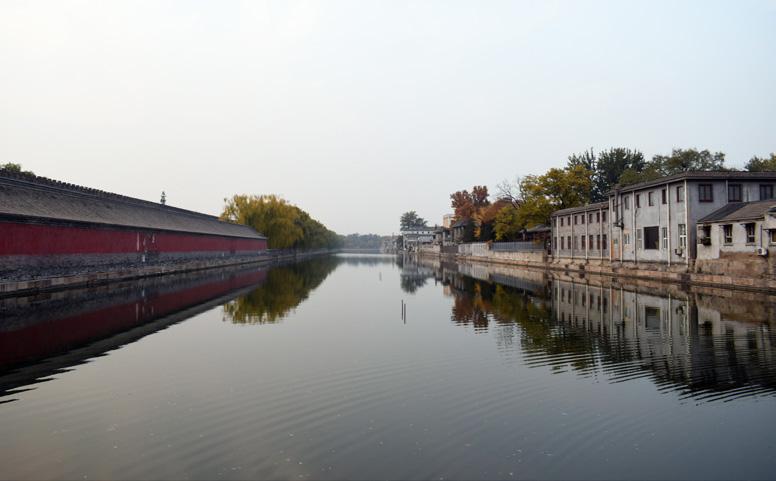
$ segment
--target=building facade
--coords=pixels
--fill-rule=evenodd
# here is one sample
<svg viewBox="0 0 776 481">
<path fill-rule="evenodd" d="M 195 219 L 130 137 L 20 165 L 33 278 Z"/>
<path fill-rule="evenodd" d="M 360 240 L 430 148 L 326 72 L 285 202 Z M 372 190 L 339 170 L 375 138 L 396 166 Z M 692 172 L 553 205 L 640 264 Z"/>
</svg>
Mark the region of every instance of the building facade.
<svg viewBox="0 0 776 481">
<path fill-rule="evenodd" d="M 697 234 L 695 226 L 699 220 L 730 203 L 748 202 L 773 199 L 776 188 L 776 172 L 687 172 L 656 180 L 617 188 L 610 192 L 607 202 L 558 211 L 552 215 L 553 241 L 553 255 L 557 258 L 589 259 L 597 257 L 615 262 L 654 263 L 689 266 L 697 256 Z M 601 250 L 597 251 L 590 246 L 590 230 L 602 236 Z M 590 215 L 600 211 L 603 225 L 590 224 Z"/>
</svg>

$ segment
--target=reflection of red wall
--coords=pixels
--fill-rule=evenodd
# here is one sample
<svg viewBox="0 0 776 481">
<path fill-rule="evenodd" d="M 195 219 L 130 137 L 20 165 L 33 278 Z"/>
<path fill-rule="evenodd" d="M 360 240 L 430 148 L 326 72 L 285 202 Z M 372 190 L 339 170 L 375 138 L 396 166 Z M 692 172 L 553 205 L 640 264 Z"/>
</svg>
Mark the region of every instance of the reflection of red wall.
<svg viewBox="0 0 776 481">
<path fill-rule="evenodd" d="M 266 271 L 253 271 L 230 279 L 204 284 L 174 292 L 169 292 L 145 299 L 139 298 L 135 300 L 68 317 L 50 319 L 15 331 L 0 332 L 0 369 L 22 361 L 39 359 L 60 353 L 118 333 L 143 324 L 149 321 L 207 301 L 224 295 L 232 291 L 263 282 L 266 277 Z"/>
<path fill-rule="evenodd" d="M 100 228 L 53 226 L 7 222 L 0 222 L 0 255 L 104 254 L 113 253 L 132 253 L 148 251 L 153 252 L 174 253 L 218 251 L 223 252 L 242 252 L 263 250 L 267 248 L 267 241 L 262 239 L 252 239 L 207 235 Z"/>
</svg>

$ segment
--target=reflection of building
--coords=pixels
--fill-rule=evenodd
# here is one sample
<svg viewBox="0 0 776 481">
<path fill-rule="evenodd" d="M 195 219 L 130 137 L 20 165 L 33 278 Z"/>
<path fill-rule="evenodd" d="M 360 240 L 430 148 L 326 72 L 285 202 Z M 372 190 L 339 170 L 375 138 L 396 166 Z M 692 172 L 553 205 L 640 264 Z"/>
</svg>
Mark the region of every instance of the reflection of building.
<svg viewBox="0 0 776 481">
<path fill-rule="evenodd" d="M 595 286 L 590 280 L 579 283 L 546 276 L 544 272 L 522 271 L 496 265 L 458 264 L 447 267 L 443 264 L 439 269 L 444 284 L 455 299 L 451 317 L 456 324 L 473 327 L 479 331 L 492 329 L 501 350 L 519 347 L 524 359 L 532 366 L 544 365 L 573 370 L 585 376 L 598 372 L 617 382 L 648 376 L 661 389 L 678 391 L 680 395 L 709 400 L 776 392 L 776 342 L 770 326 L 776 321 L 776 304 L 760 295 L 737 293 L 730 296 L 692 294 L 677 288 L 663 292 L 651 285 L 642 291 L 641 287 L 616 287 L 607 281 Z"/>
<path fill-rule="evenodd" d="M 0 393 L 16 385 L 28 383 L 52 370 L 79 363 L 86 359 L 108 351 L 223 303 L 263 282 L 266 275 L 266 270 L 231 268 L 143 279 L 129 283 L 112 284 L 96 291 L 92 289 L 69 290 L 45 300 L 29 297 L 0 299 L 0 310 L 3 314 L 0 330 L 0 372 L 24 364 L 55 356 L 54 360 L 24 368 L 22 374 L 11 374 L 0 376 Z"/>
</svg>

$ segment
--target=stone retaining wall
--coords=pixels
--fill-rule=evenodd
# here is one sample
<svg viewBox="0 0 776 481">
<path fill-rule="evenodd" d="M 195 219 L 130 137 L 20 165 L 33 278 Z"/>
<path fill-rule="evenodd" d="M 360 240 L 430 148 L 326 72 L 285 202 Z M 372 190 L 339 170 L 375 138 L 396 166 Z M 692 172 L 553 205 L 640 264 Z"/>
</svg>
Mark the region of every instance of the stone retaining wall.
<svg viewBox="0 0 776 481">
<path fill-rule="evenodd" d="M 300 259 L 320 255 L 330 254 L 336 252 L 324 249 L 304 252 L 282 251 L 263 251 L 259 254 L 235 256 L 220 258 L 189 258 L 169 259 L 140 266 L 118 262 L 113 264 L 103 264 L 71 270 L 50 270 L 36 271 L 33 276 L 27 275 L 3 275 L 0 279 L 0 297 L 75 287 L 98 285 L 103 283 L 185 272 L 229 266 L 253 264 L 261 264 L 284 260 Z"/>
<path fill-rule="evenodd" d="M 432 253 L 420 251 L 421 256 L 441 256 L 459 261 L 501 264 L 523 267 L 573 272 L 578 274 L 630 278 L 656 282 L 660 284 L 673 283 L 749 291 L 776 292 L 776 278 L 770 273 L 774 272 L 771 259 L 767 261 L 769 268 L 764 268 L 762 259 L 754 259 L 751 255 L 746 259 L 723 259 L 694 264 L 676 263 L 672 264 L 641 262 L 637 264 L 629 262 L 611 262 L 605 259 L 552 259 L 542 252 L 512 252 L 506 253 L 489 251 L 485 256 L 475 256 Z"/>
</svg>

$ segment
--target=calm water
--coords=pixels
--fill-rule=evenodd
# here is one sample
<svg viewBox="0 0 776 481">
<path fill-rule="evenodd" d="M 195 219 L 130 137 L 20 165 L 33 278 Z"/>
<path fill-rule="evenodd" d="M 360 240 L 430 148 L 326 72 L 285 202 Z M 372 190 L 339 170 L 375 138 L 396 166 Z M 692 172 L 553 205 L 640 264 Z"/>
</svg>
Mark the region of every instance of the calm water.
<svg viewBox="0 0 776 481">
<path fill-rule="evenodd" d="M 0 478 L 136 479 L 353 478 L 581 479 L 600 478 L 727 479 L 776 477 L 776 301 L 763 295 L 699 290 L 557 278 L 542 273 L 467 265 L 418 264 L 412 260 L 377 256 L 340 256 L 265 269 L 215 271 L 0 302 Z"/>
</svg>

